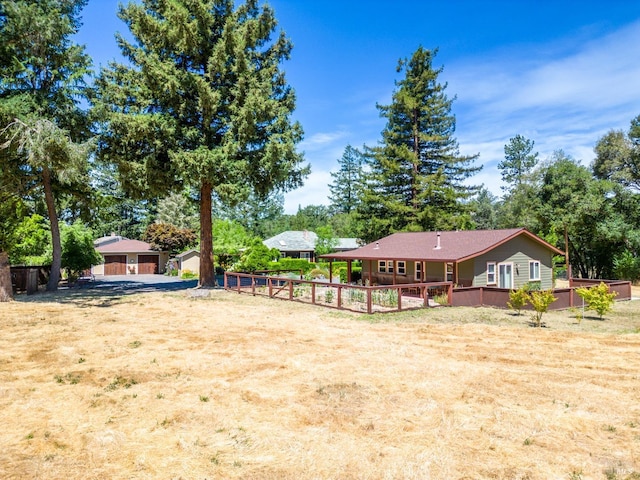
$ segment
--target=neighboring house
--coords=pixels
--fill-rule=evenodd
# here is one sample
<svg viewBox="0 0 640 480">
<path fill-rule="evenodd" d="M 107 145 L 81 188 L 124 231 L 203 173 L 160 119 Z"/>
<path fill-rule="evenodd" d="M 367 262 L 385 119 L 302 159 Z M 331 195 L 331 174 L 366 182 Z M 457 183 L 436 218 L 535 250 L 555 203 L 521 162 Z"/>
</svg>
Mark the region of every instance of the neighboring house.
<svg viewBox="0 0 640 480">
<path fill-rule="evenodd" d="M 269 248 L 275 248 L 279 250 L 281 258 L 299 258 L 306 259 L 311 262 L 316 262 L 315 249 L 318 239 L 317 234 L 311 231 L 304 230 L 302 231 L 285 231 L 262 242 Z M 336 238 L 338 243 L 334 250 L 339 251 L 345 251 L 357 248 L 357 242 L 355 238 Z"/>
<path fill-rule="evenodd" d="M 270 248 L 275 248 L 279 250 L 281 258 L 299 258 L 311 261 L 315 261 L 315 247 L 318 236 L 313 232 L 305 230 L 303 231 L 286 231 L 263 241 L 263 244 Z"/>
<path fill-rule="evenodd" d="M 372 284 L 397 284 L 450 281 L 459 286 L 493 286 L 512 289 L 531 282 L 539 283 L 542 289 L 553 288 L 553 256 L 565 253 L 523 228 L 518 229 L 429 232 L 412 232 L 396 233 L 354 250 L 329 254 L 320 256 L 328 260 L 347 261 L 349 274 L 352 260 L 362 260 L 362 279 Z"/>
<path fill-rule="evenodd" d="M 104 263 L 96 266 L 92 267 L 92 273 L 98 275 L 123 275 L 146 274 L 154 274 L 163 273 L 169 257 L 168 252 L 162 252 L 151 250 L 150 245 L 145 242 L 127 239 L 123 237 L 113 235 L 108 237 L 103 237 L 95 241 L 96 249 L 104 258 Z"/>
</svg>

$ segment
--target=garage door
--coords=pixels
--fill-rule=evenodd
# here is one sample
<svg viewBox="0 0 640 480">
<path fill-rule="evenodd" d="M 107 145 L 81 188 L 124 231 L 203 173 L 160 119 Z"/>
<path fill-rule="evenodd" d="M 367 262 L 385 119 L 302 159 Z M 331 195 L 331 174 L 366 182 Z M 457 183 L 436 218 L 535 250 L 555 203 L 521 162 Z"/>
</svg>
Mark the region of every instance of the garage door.
<svg viewBox="0 0 640 480">
<path fill-rule="evenodd" d="M 139 274 L 157 274 L 159 271 L 159 255 L 138 255 L 138 270 Z"/>
<path fill-rule="evenodd" d="M 104 272 L 105 275 L 126 275 L 126 255 L 105 255 L 105 259 Z"/>
</svg>

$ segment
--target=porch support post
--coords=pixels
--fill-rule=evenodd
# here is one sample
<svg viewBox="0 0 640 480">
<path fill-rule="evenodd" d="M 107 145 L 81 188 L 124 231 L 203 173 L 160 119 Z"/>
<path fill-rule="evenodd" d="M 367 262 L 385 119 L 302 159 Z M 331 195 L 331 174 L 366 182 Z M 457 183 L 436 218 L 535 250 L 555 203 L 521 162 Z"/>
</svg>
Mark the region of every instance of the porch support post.
<svg viewBox="0 0 640 480">
<path fill-rule="evenodd" d="M 397 263 L 395 259 L 393 261 L 393 284 L 395 285 L 397 284 L 396 275 L 397 267 Z"/>
<path fill-rule="evenodd" d="M 351 283 L 352 281 L 352 261 L 353 260 L 349 259 L 347 261 L 347 283 Z"/>
<path fill-rule="evenodd" d="M 372 268 L 373 270 L 372 264 L 372 260 L 368 260 L 369 264 L 369 286 L 373 285 L 372 284 Z"/>
<path fill-rule="evenodd" d="M 333 276 L 332 273 L 332 267 L 333 259 L 330 259 L 329 262 L 329 283 L 332 283 Z"/>
</svg>

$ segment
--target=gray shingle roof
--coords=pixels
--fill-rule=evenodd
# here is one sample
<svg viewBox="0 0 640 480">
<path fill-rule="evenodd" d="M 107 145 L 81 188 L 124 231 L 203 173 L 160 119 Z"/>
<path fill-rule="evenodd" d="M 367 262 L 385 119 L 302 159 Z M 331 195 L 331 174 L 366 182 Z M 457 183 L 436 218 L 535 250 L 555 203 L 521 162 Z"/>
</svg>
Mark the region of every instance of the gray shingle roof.
<svg viewBox="0 0 640 480">
<path fill-rule="evenodd" d="M 286 231 L 263 241 L 266 246 L 270 248 L 275 248 L 281 251 L 314 251 L 317 240 L 317 235 L 313 232 L 304 230 L 306 231 Z"/>
<path fill-rule="evenodd" d="M 286 231 L 263 241 L 266 246 L 270 248 L 275 248 L 283 252 L 292 251 L 314 251 L 318 238 L 317 234 L 311 231 Z M 336 238 L 337 242 L 336 249 L 341 251 L 354 249 L 358 247 L 357 238 Z"/>
</svg>

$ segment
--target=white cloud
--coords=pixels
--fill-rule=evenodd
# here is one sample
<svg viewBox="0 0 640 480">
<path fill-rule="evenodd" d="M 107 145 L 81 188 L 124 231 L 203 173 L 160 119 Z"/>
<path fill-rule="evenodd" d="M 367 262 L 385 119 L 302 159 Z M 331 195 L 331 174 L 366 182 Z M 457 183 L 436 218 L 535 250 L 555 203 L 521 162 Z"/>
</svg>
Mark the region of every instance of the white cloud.
<svg viewBox="0 0 640 480">
<path fill-rule="evenodd" d="M 443 75 L 448 77 L 450 95 L 459 95 L 453 107 L 458 119 L 458 140 L 464 153 L 481 153 L 480 162 L 486 165 L 482 173 L 473 179 L 471 183 L 484 183 L 495 195 L 500 193 L 500 175 L 495 165 L 504 158 L 503 147 L 511 137 L 520 134 L 535 141 L 535 149 L 543 160 L 558 148 L 587 165 L 594 159 L 593 146 L 610 129 L 628 129 L 630 120 L 640 113 L 640 44 L 640 21 L 635 23 L 607 35 L 568 49 L 556 44 L 545 48 L 526 46 L 515 52 L 492 54 L 465 60 L 446 69 Z"/>
<path fill-rule="evenodd" d="M 324 148 L 328 145 L 331 145 L 340 140 L 344 139 L 348 134 L 348 132 L 341 130 L 334 132 L 321 132 L 313 134 L 309 139 L 303 140 L 300 144 L 300 149 L 304 151 L 313 151 Z"/>
<path fill-rule="evenodd" d="M 310 205 L 328 205 L 329 185 L 332 181 L 332 177 L 328 171 L 317 171 L 310 174 L 306 181 L 304 186 L 285 195 L 284 210 L 286 214 L 295 214 L 299 206 L 304 207 Z"/>
</svg>

